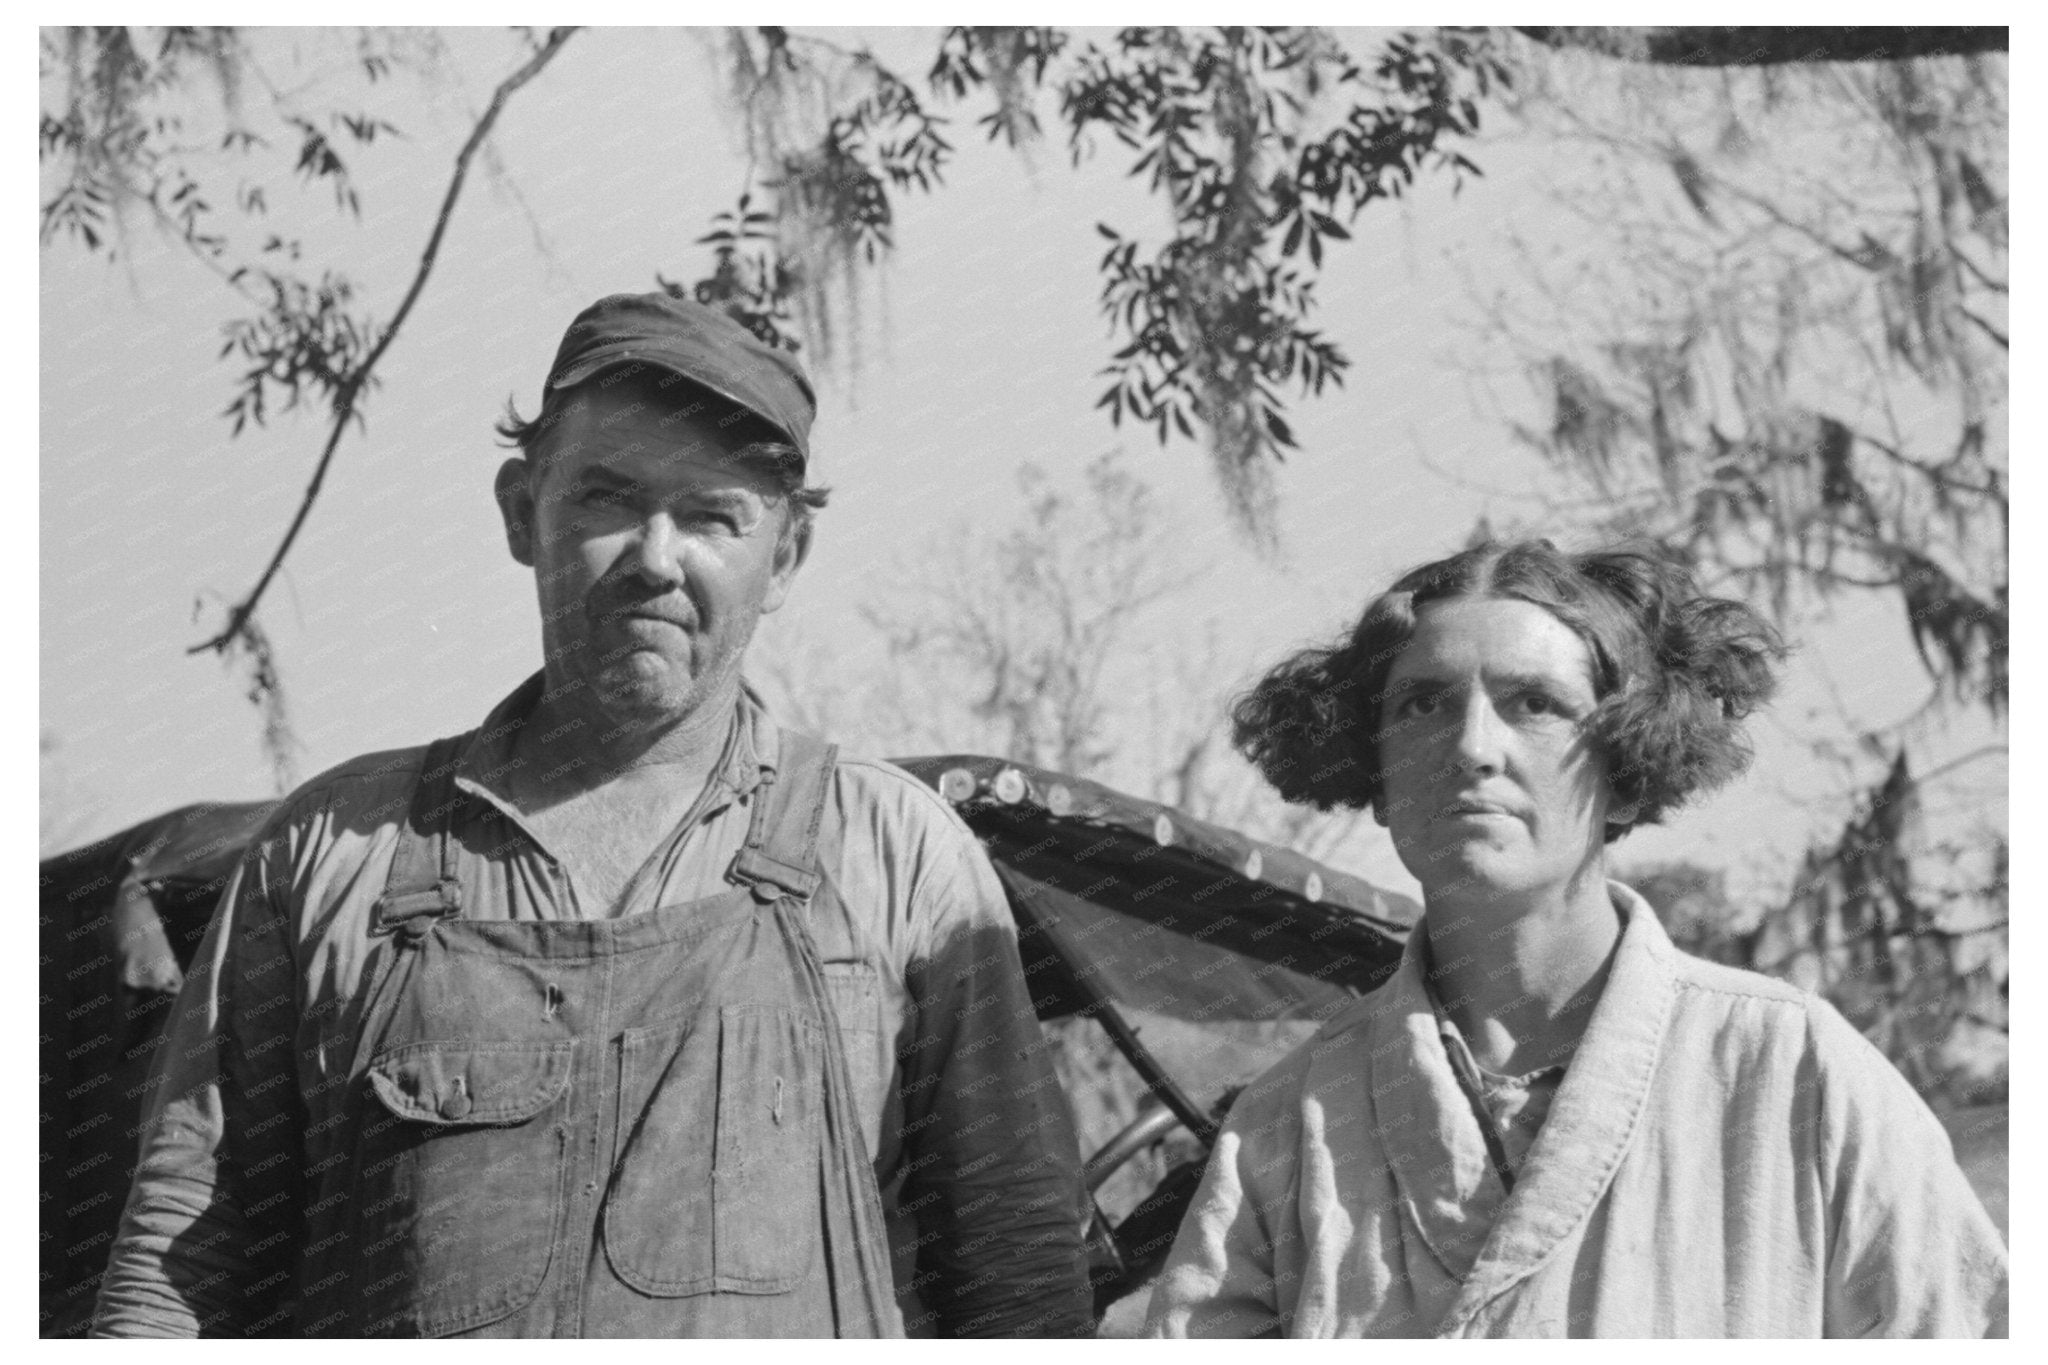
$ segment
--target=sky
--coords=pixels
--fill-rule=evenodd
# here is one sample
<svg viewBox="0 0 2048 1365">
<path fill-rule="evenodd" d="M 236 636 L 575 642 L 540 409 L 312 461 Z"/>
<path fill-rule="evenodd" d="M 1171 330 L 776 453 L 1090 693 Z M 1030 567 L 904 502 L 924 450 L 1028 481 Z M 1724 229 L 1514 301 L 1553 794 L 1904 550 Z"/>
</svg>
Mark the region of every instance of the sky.
<svg viewBox="0 0 2048 1365">
<path fill-rule="evenodd" d="M 894 250 L 817 380 L 814 475 L 835 491 L 790 606 L 764 624 L 760 650 L 872 661 L 877 645 L 860 609 L 920 567 L 955 528 L 1006 528 L 1022 511 L 1014 471 L 1029 460 L 1063 481 L 1119 443 L 1165 504 L 1203 572 L 1189 620 L 1214 621 L 1225 669 L 1245 678 L 1286 649 L 1341 628 L 1402 569 L 1458 548 L 1478 516 L 1523 512 L 1546 475 L 1502 420 L 1529 395 L 1476 382 L 1471 288 L 1513 285 L 1513 261 L 1494 244 L 1509 226 L 1538 246 L 1580 229 L 1550 199 L 1554 153 L 1496 134 L 1473 153 L 1487 173 L 1455 196 L 1437 179 L 1398 205 L 1373 205 L 1327 259 L 1316 320 L 1353 358 L 1345 385 L 1289 411 L 1301 448 L 1278 473 L 1280 557 L 1260 558 L 1229 528 L 1200 446 L 1112 428 L 1094 405 L 1110 346 L 1097 307 L 1098 219 L 1150 231 L 1162 214 L 1109 151 L 1076 171 L 1056 141 L 1019 153 L 986 144 L 963 119 L 942 191 L 899 199 Z M 489 487 L 500 458 L 489 429 L 509 394 L 530 414 L 562 327 L 596 296 L 697 276 L 710 258 L 694 241 L 746 181 L 738 121 L 718 97 L 708 44 L 697 32 L 593 31 L 577 34 L 547 73 L 509 103 L 417 309 L 381 367 L 365 431 L 346 436 L 322 498 L 262 612 L 285 682 L 303 778 L 354 755 L 467 729 L 539 662 L 532 578 L 509 559 Z M 59 241 L 40 251 L 40 729 L 55 749 L 44 770 L 43 813 L 77 843 L 186 802 L 272 796 L 257 715 L 220 659 L 187 653 L 255 579 L 292 513 L 326 432 L 313 413 L 286 413 L 236 438 L 222 417 L 236 374 L 217 354 L 236 297 L 182 248 L 137 220 L 114 261 Z M 1630 842 L 1629 852 L 1779 876 L 1829 816 L 1833 775 L 1813 765 L 1801 741 L 1839 705 L 1870 720 L 1897 719 L 1927 690 L 1894 608 L 1854 609 L 1809 631 L 1785 696 L 1759 724 L 1757 769 L 1737 788 Z M 461 136 L 516 52 L 500 31 L 458 33 L 428 82 L 403 73 L 363 97 L 404 133 L 359 155 L 360 223 L 273 175 L 272 219 L 354 277 L 384 317 L 409 278 Z M 268 79 L 314 105 L 337 48 L 331 35 L 268 34 L 260 51 Z M 1400 889 L 1411 887 L 1376 829 L 1330 859 Z M 930 34 L 885 30 L 846 36 L 913 72 L 929 64 Z"/>
</svg>

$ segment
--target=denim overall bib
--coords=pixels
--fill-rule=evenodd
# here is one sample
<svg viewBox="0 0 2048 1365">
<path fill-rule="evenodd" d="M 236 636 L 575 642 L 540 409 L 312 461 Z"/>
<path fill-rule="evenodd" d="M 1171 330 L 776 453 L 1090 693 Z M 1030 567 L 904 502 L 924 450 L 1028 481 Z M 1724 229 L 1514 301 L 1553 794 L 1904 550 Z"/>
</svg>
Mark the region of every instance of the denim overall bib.
<svg viewBox="0 0 2048 1365">
<path fill-rule="evenodd" d="M 376 915 L 377 933 L 390 935 L 368 996 L 346 1110 L 358 1123 L 342 1235 L 306 1248 L 295 1328 L 306 1335 L 661 1336 L 901 1336 L 883 1216 L 807 911 L 817 885 L 816 844 L 836 749 L 784 730 L 781 771 L 765 773 L 727 892 L 609 921 L 505 922 L 464 918 L 452 819 L 457 739 L 432 746 Z"/>
</svg>

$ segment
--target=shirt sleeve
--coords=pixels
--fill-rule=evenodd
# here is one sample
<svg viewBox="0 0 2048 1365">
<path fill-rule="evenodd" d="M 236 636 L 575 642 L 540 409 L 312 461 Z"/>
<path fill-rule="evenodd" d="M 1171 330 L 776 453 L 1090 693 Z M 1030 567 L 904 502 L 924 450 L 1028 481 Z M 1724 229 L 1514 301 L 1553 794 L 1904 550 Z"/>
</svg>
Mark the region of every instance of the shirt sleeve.
<svg viewBox="0 0 2048 1365">
<path fill-rule="evenodd" d="M 297 1032 L 290 937 L 272 896 L 273 845 L 259 838 L 231 879 L 193 961 L 154 1056 L 140 1137 L 139 1163 L 99 1295 L 94 1336 L 249 1335 L 280 1331 L 295 1261 L 302 1119 L 291 1044 Z M 224 1111 L 237 1114 L 232 1131 L 223 1122 Z"/>
<path fill-rule="evenodd" d="M 2005 1243 L 1957 1164 L 1946 1130 L 1885 1057 L 1828 1006 L 1817 1004 L 1812 1015 L 1820 1064 L 1821 1108 L 1830 1200 L 1823 1332 L 1829 1337 L 2002 1337 L 2007 1331 L 2008 1270 Z"/>
<path fill-rule="evenodd" d="M 1084 1336 L 1092 1334 L 1093 1319 L 1083 1236 L 1085 1197 L 1072 1118 L 1048 1056 L 1022 971 L 1014 925 L 1002 885 L 970 832 L 952 821 L 912 894 L 912 922 L 924 925 L 905 972 L 914 1007 L 912 1037 L 901 1060 L 906 1178 L 901 1206 L 917 1210 L 916 1287 L 941 1336 Z"/>
<path fill-rule="evenodd" d="M 1258 1117 L 1263 1108 L 1252 1102 L 1259 1088 L 1256 1084 L 1241 1095 L 1217 1139 L 1201 1182 L 1152 1294 L 1145 1335 L 1158 1338 L 1274 1336 L 1281 1332 L 1273 1236 L 1257 1186 L 1259 1176 L 1277 1165 L 1270 1157 L 1259 1157 L 1255 1137 L 1273 1132 L 1277 1125 Z"/>
</svg>

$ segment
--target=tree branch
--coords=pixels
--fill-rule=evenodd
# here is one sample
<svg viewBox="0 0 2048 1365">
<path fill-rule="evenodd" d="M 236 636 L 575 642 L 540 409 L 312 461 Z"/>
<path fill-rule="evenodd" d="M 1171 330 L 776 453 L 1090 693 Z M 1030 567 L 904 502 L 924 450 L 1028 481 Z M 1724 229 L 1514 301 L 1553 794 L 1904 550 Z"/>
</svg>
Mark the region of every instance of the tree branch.
<svg viewBox="0 0 2048 1365">
<path fill-rule="evenodd" d="M 1958 306 L 1958 310 L 1964 318 L 1982 331 L 2000 348 L 2009 351 L 2009 337 L 1984 318 L 1967 308 Z"/>
<path fill-rule="evenodd" d="M 2003 27 L 1783 27 L 1519 27 L 1514 31 L 1552 48 L 1583 50 L 1623 60 L 1663 65 L 1718 67 L 1778 65 L 1792 63 L 1895 60 L 2008 51 L 2008 30 Z"/>
<path fill-rule="evenodd" d="M 1923 788 L 1940 777 L 1985 758 L 2009 756 L 2009 746 L 2001 744 L 1996 744 L 1981 747 L 1919 775 L 1913 780 Z"/>
<path fill-rule="evenodd" d="M 2002 509 L 2009 507 L 2009 497 L 1997 483 L 1995 469 L 1991 484 L 1981 485 L 1947 474 L 1942 468 L 1930 465 L 1907 454 L 1891 443 L 1850 425 L 1853 438 L 1888 458 L 1896 464 L 1942 488 L 1990 500 Z"/>
<path fill-rule="evenodd" d="M 1985 287 L 2001 295 L 2009 295 L 2009 283 L 1993 278 L 1966 253 L 1958 243 L 1951 241 L 1946 244 L 1948 249 L 1970 273 L 1977 280 Z"/>
<path fill-rule="evenodd" d="M 231 609 L 227 624 L 218 634 L 188 649 L 188 655 L 210 650 L 221 654 L 246 634 L 255 609 L 286 558 L 318 497 L 341 438 L 351 418 L 358 418 L 356 405 L 378 363 L 416 303 L 433 268 L 473 158 L 492 129 L 509 97 L 545 68 L 576 29 L 572 27 L 553 29 L 532 56 L 495 88 L 491 101 L 455 158 L 455 168 L 414 277 L 391 320 L 361 363 L 337 385 L 332 426 L 316 467 L 292 522 L 253 589 Z"/>
</svg>

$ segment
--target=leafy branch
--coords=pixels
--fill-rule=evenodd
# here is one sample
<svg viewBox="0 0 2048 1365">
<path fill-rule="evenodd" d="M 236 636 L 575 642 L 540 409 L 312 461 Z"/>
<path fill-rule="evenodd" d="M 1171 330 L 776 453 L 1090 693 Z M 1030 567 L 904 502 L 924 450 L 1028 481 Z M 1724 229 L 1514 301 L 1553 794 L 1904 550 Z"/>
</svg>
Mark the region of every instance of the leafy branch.
<svg viewBox="0 0 2048 1365">
<path fill-rule="evenodd" d="M 954 101 L 988 88 L 997 107 L 977 121 L 989 137 L 1020 147 L 1041 133 L 1035 96 L 1054 90 L 1074 163 L 1092 154 L 1094 132 L 1105 132 L 1133 155 L 1129 170 L 1169 203 L 1174 232 L 1153 251 L 1104 222 L 1101 305 L 1114 345 L 1099 406 L 1152 428 L 1160 441 L 1204 431 L 1228 505 L 1255 545 L 1273 546 L 1270 469 L 1295 443 L 1281 390 L 1291 384 L 1306 397 L 1341 379 L 1349 361 L 1335 343 L 1308 325 L 1326 242 L 1343 240 L 1366 204 L 1403 193 L 1425 169 L 1478 173 L 1450 143 L 1478 131 L 1479 100 L 1509 78 L 1485 34 L 1460 30 L 1390 38 L 1369 67 L 1358 64 L 1322 29 L 1126 28 L 1108 45 L 1075 46 L 1061 29 L 951 28 L 942 39 L 927 84 Z M 789 345 L 786 304 L 822 319 L 822 278 L 877 264 L 891 247 L 892 194 L 938 186 L 952 148 L 910 85 L 867 54 L 765 28 L 735 37 L 739 104 L 749 120 L 750 143 L 772 167 L 772 211 L 757 209 L 752 187 L 699 244 L 713 246 L 713 267 L 694 290 Z M 859 75 L 862 95 L 832 110 L 810 140 L 792 148 L 778 119 L 803 94 L 828 90 L 827 65 Z M 1334 99 L 1348 101 L 1332 127 L 1316 136 L 1306 130 Z"/>
<path fill-rule="evenodd" d="M 1562 67 L 1547 90 L 1540 64 L 1523 87 L 1524 123 L 1569 135 L 1600 180 L 1557 190 L 1560 208 L 1580 216 L 1593 267 L 1550 265 L 1524 251 L 1533 294 L 1522 307 L 1495 296 L 1488 328 L 1532 379 L 1542 416 L 1515 429 L 1586 502 L 1541 524 L 1657 538 L 1795 628 L 1847 595 L 1891 601 L 1933 692 L 1909 717 L 1873 723 L 1840 707 L 1846 742 L 1792 731 L 1842 771 L 1841 809 L 1813 831 L 1789 885 L 1754 925 L 1705 945 L 1715 956 L 1821 990 L 1924 1089 L 1972 1093 L 1996 1077 L 2005 1009 L 2009 888 L 2002 814 L 1990 792 L 1956 792 L 1955 768 L 2001 752 L 2002 744 L 1938 762 L 1950 726 L 1966 711 L 1999 727 L 2009 706 L 2009 458 L 2006 419 L 2007 121 L 2003 62 L 1979 59 L 1759 71 L 1701 81 L 1619 64 L 1605 89 Z"/>
<path fill-rule="evenodd" d="M 789 303 L 797 284 L 791 264 L 775 247 L 774 215 L 754 207 L 751 192 L 744 192 L 734 210 L 714 214 L 712 229 L 696 241 L 713 247 L 714 265 L 711 273 L 688 288 L 656 274 L 658 283 L 671 294 L 720 308 L 749 328 L 765 344 L 798 351 L 800 342 L 792 330 Z"/>
<path fill-rule="evenodd" d="M 249 373 L 256 386 L 250 405 L 231 406 L 238 428 L 246 416 L 262 417 L 261 382 L 274 377 L 286 383 L 294 403 L 301 383 L 308 378 L 328 394 L 332 415 L 331 428 L 312 476 L 286 532 L 251 591 L 231 607 L 223 630 L 186 651 L 225 653 L 236 644 L 255 652 L 258 638 L 250 632 L 254 612 L 296 540 L 320 492 L 342 436 L 351 420 L 361 423 L 359 403 L 373 383 L 374 370 L 409 315 L 432 272 L 471 163 L 513 93 L 541 73 L 576 29 L 552 29 L 527 60 L 500 84 L 457 155 L 455 167 L 414 276 L 391 319 L 363 350 L 368 333 L 335 313 L 346 294 L 327 287 L 311 295 L 273 285 L 272 306 L 264 317 L 231 333 L 230 348 L 241 349 L 259 364 Z"/>
</svg>

